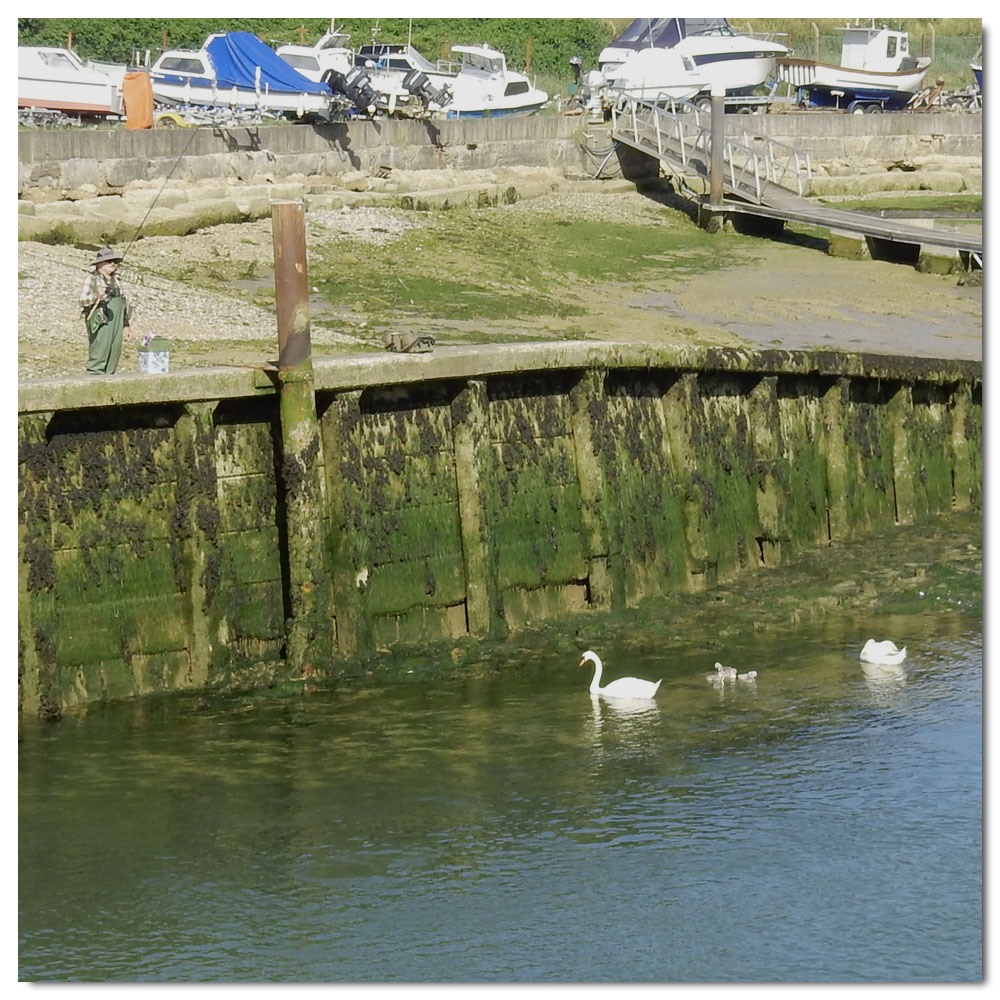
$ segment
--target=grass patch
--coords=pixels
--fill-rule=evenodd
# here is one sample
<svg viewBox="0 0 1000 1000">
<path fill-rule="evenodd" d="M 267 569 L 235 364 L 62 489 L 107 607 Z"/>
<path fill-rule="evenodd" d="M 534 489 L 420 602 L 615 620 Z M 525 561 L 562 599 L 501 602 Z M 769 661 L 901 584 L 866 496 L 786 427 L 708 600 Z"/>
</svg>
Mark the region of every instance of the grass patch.
<svg viewBox="0 0 1000 1000">
<path fill-rule="evenodd" d="M 633 223 L 609 223 L 583 217 L 560 217 L 544 212 L 506 211 L 502 209 L 460 209 L 435 214 L 420 230 L 410 231 L 384 248 L 357 244 L 345 254 L 344 247 L 312 255 L 310 281 L 330 303 L 348 304 L 355 312 L 386 321 L 418 315 L 422 318 L 463 322 L 549 318 L 564 319 L 585 314 L 578 301 L 578 288 L 664 278 L 664 271 L 686 275 L 728 267 L 739 257 L 743 264 L 750 241 L 734 238 L 721 241 L 702 231 L 681 214 L 667 209 L 642 213 Z"/>
<path fill-rule="evenodd" d="M 981 214 L 983 209 L 982 195 L 938 195 L 903 197 L 887 197 L 833 201 L 820 198 L 820 203 L 826 207 L 850 211 L 863 211 L 900 210 L 910 212 L 939 212 L 943 214 L 961 213 Z"/>
</svg>

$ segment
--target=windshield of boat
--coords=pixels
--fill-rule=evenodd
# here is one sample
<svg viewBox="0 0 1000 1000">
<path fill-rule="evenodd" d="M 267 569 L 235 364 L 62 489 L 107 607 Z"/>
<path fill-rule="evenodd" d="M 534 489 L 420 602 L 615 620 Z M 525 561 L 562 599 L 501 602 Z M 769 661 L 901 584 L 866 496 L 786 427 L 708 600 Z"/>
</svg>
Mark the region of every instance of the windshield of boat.
<svg viewBox="0 0 1000 1000">
<path fill-rule="evenodd" d="M 194 58 L 174 57 L 166 57 L 160 62 L 159 69 L 163 71 L 170 71 L 188 74 L 204 74 L 205 70 L 200 60 Z"/>
<path fill-rule="evenodd" d="M 469 68 L 483 72 L 490 73 L 502 73 L 504 66 L 504 61 L 502 56 L 492 57 L 480 53 L 466 52 L 463 55 L 463 68 Z"/>
<path fill-rule="evenodd" d="M 317 59 L 311 56 L 288 53 L 279 53 L 282 60 L 295 69 L 318 70 L 320 67 Z"/>
<path fill-rule="evenodd" d="M 699 19 L 690 18 L 683 19 L 684 27 L 684 36 L 689 37 L 695 35 L 736 35 L 729 25 L 727 19 L 719 19 L 709 18 Z"/>
<path fill-rule="evenodd" d="M 355 58 L 355 65 L 365 65 L 367 61 L 371 61 L 376 69 L 390 69 L 406 71 L 413 69 L 419 69 L 425 72 L 436 72 L 436 67 L 411 46 L 407 45 L 387 44 L 363 45 L 357 52 Z"/>
<path fill-rule="evenodd" d="M 41 60 L 47 65 L 54 68 L 71 69 L 78 69 L 79 65 L 73 61 L 69 54 L 65 52 L 49 51 L 44 51 L 39 53 Z"/>
</svg>

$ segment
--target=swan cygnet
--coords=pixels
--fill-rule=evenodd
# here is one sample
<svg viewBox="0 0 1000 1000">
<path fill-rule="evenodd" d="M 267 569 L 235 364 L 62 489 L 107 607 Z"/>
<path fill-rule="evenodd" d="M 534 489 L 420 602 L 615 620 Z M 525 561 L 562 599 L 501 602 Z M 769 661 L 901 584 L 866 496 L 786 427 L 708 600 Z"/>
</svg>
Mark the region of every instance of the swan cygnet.
<svg viewBox="0 0 1000 1000">
<path fill-rule="evenodd" d="M 732 680 L 737 678 L 737 669 L 733 667 L 727 667 L 716 661 L 715 666 L 718 677 L 724 680 Z"/>
<path fill-rule="evenodd" d="M 906 656 L 906 647 L 898 648 L 892 640 L 877 641 L 873 639 L 868 639 L 861 651 L 860 658 L 863 662 L 882 665 L 896 665 L 902 663 Z"/>
<path fill-rule="evenodd" d="M 632 677 L 625 677 L 614 680 L 604 687 L 600 686 L 603 667 L 600 657 L 591 649 L 582 654 L 579 665 L 582 666 L 589 661 L 594 664 L 595 672 L 589 689 L 592 694 L 615 698 L 653 698 L 663 679 L 654 682 L 648 681 Z"/>
<path fill-rule="evenodd" d="M 736 675 L 738 681 L 750 683 L 755 683 L 757 678 L 757 670 L 752 670 L 745 673 Z"/>
</svg>

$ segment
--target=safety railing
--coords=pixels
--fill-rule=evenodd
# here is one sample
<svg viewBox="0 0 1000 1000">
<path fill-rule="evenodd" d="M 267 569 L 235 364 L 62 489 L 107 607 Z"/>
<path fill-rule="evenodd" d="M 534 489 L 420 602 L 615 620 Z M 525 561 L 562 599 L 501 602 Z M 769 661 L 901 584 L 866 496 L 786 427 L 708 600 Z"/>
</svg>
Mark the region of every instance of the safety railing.
<svg viewBox="0 0 1000 1000">
<path fill-rule="evenodd" d="M 689 102 L 666 99 L 649 101 L 625 98 L 612 108 L 612 127 L 615 136 L 660 159 L 678 163 L 685 169 L 695 160 L 707 173 L 711 156 L 711 116 Z M 750 135 L 744 131 L 739 137 L 725 137 L 723 159 L 726 181 L 732 189 L 760 204 L 763 200 L 766 186 L 772 184 L 803 196 L 806 181 L 812 176 L 809 155 L 768 137 Z"/>
</svg>

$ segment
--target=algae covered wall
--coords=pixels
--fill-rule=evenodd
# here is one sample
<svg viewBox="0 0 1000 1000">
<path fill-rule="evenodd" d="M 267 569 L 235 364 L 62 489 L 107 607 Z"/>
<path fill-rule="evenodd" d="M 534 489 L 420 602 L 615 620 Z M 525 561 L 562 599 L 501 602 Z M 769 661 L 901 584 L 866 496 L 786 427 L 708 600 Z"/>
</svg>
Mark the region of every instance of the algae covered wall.
<svg viewBox="0 0 1000 1000">
<path fill-rule="evenodd" d="M 535 621 L 627 606 L 666 591 L 701 591 L 730 578 L 787 564 L 800 550 L 982 504 L 982 409 L 980 364 L 800 352 L 666 351 L 636 346 L 561 343 L 500 348 L 448 348 L 427 354 L 318 361 L 313 376 L 320 445 L 308 456 L 321 474 L 322 494 L 314 513 L 315 553 L 328 570 L 312 598 L 333 656 L 306 669 L 333 678 L 344 663 L 401 644 L 502 637 Z M 294 678 L 285 654 L 292 613 L 286 506 L 302 467 L 283 457 L 278 392 L 265 373 L 227 369 L 22 384 L 19 410 L 19 706 L 49 717 L 79 703 L 172 690 L 246 687 Z"/>
</svg>

